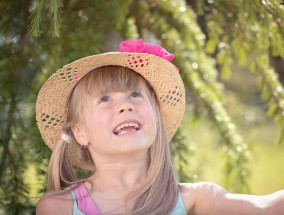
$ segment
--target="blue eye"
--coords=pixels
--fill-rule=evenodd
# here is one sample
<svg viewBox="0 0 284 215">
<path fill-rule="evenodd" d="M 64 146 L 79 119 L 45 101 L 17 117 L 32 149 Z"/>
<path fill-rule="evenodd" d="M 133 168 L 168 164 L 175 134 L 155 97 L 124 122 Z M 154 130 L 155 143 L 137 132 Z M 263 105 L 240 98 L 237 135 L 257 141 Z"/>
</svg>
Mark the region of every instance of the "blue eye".
<svg viewBox="0 0 284 215">
<path fill-rule="evenodd" d="M 99 100 L 99 103 L 104 103 L 109 101 L 110 100 L 109 97 L 105 96 L 103 97 Z"/>
<path fill-rule="evenodd" d="M 134 98 L 141 97 L 141 94 L 137 92 L 132 92 L 130 96 L 130 97 Z"/>
</svg>

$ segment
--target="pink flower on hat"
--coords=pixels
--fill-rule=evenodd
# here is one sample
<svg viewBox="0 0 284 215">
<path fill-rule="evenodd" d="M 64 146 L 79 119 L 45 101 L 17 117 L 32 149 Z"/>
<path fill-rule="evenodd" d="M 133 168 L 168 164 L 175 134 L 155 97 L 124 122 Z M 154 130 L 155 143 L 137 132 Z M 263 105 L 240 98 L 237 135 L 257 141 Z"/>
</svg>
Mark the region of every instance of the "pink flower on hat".
<svg viewBox="0 0 284 215">
<path fill-rule="evenodd" d="M 174 54 L 167 52 L 164 48 L 159 45 L 155 45 L 148 43 L 145 42 L 141 39 L 137 40 L 126 40 L 122 42 L 119 44 L 119 48 L 120 52 L 129 52 L 146 53 L 153 54 L 166 60 L 170 62 L 174 59 Z"/>
</svg>

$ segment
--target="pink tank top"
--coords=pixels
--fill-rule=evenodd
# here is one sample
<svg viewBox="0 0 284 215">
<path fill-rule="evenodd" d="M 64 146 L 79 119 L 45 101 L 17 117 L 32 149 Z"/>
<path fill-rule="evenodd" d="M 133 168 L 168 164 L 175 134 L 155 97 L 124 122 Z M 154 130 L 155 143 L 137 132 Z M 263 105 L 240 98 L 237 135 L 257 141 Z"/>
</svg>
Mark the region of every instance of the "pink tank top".
<svg viewBox="0 0 284 215">
<path fill-rule="evenodd" d="M 100 211 L 96 206 L 91 197 L 89 194 L 90 194 L 84 184 L 85 183 L 81 183 L 75 190 L 77 201 L 78 209 L 85 214 L 92 214 L 99 215 L 103 215 Z M 107 214 L 103 214 L 105 215 Z"/>
<path fill-rule="evenodd" d="M 73 215 L 106 215 L 108 214 L 103 214 L 97 207 L 89 194 L 90 194 L 84 184 L 85 183 L 81 183 L 78 187 L 71 191 L 72 197 L 74 200 L 73 211 Z M 169 215 L 185 215 L 187 214 L 185 206 L 182 200 L 180 192 L 178 194 L 178 198 L 175 206 Z"/>
</svg>

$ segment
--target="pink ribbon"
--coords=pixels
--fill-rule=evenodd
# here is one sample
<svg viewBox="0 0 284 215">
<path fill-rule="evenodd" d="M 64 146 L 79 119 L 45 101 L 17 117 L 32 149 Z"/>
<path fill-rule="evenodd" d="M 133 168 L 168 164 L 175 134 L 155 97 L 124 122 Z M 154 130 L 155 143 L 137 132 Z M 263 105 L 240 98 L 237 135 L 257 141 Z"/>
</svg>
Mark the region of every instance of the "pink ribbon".
<svg viewBox="0 0 284 215">
<path fill-rule="evenodd" d="M 142 39 L 138 39 L 140 40 L 127 40 L 123 41 L 119 44 L 119 48 L 120 52 L 127 52 L 142 53 L 146 53 L 153 54 L 166 60 L 170 62 L 173 60 L 174 56 L 174 54 L 167 52 L 164 48 L 159 45 L 155 45 L 144 42 Z"/>
</svg>

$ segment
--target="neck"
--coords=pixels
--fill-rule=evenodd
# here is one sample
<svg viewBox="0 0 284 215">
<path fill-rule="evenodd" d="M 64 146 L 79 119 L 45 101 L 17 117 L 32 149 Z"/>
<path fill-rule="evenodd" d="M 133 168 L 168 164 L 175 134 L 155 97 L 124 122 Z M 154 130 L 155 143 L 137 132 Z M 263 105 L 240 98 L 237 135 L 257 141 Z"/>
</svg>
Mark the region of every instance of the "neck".
<svg viewBox="0 0 284 215">
<path fill-rule="evenodd" d="M 89 179 L 94 183 L 96 191 L 102 191 L 106 192 L 107 190 L 114 191 L 119 191 L 123 195 L 138 188 L 142 184 L 146 177 L 148 162 L 148 157 L 147 152 L 126 156 L 116 156 L 112 155 L 108 160 L 104 155 L 102 159 L 98 156 L 93 156 L 95 157 L 96 173 Z"/>
</svg>

